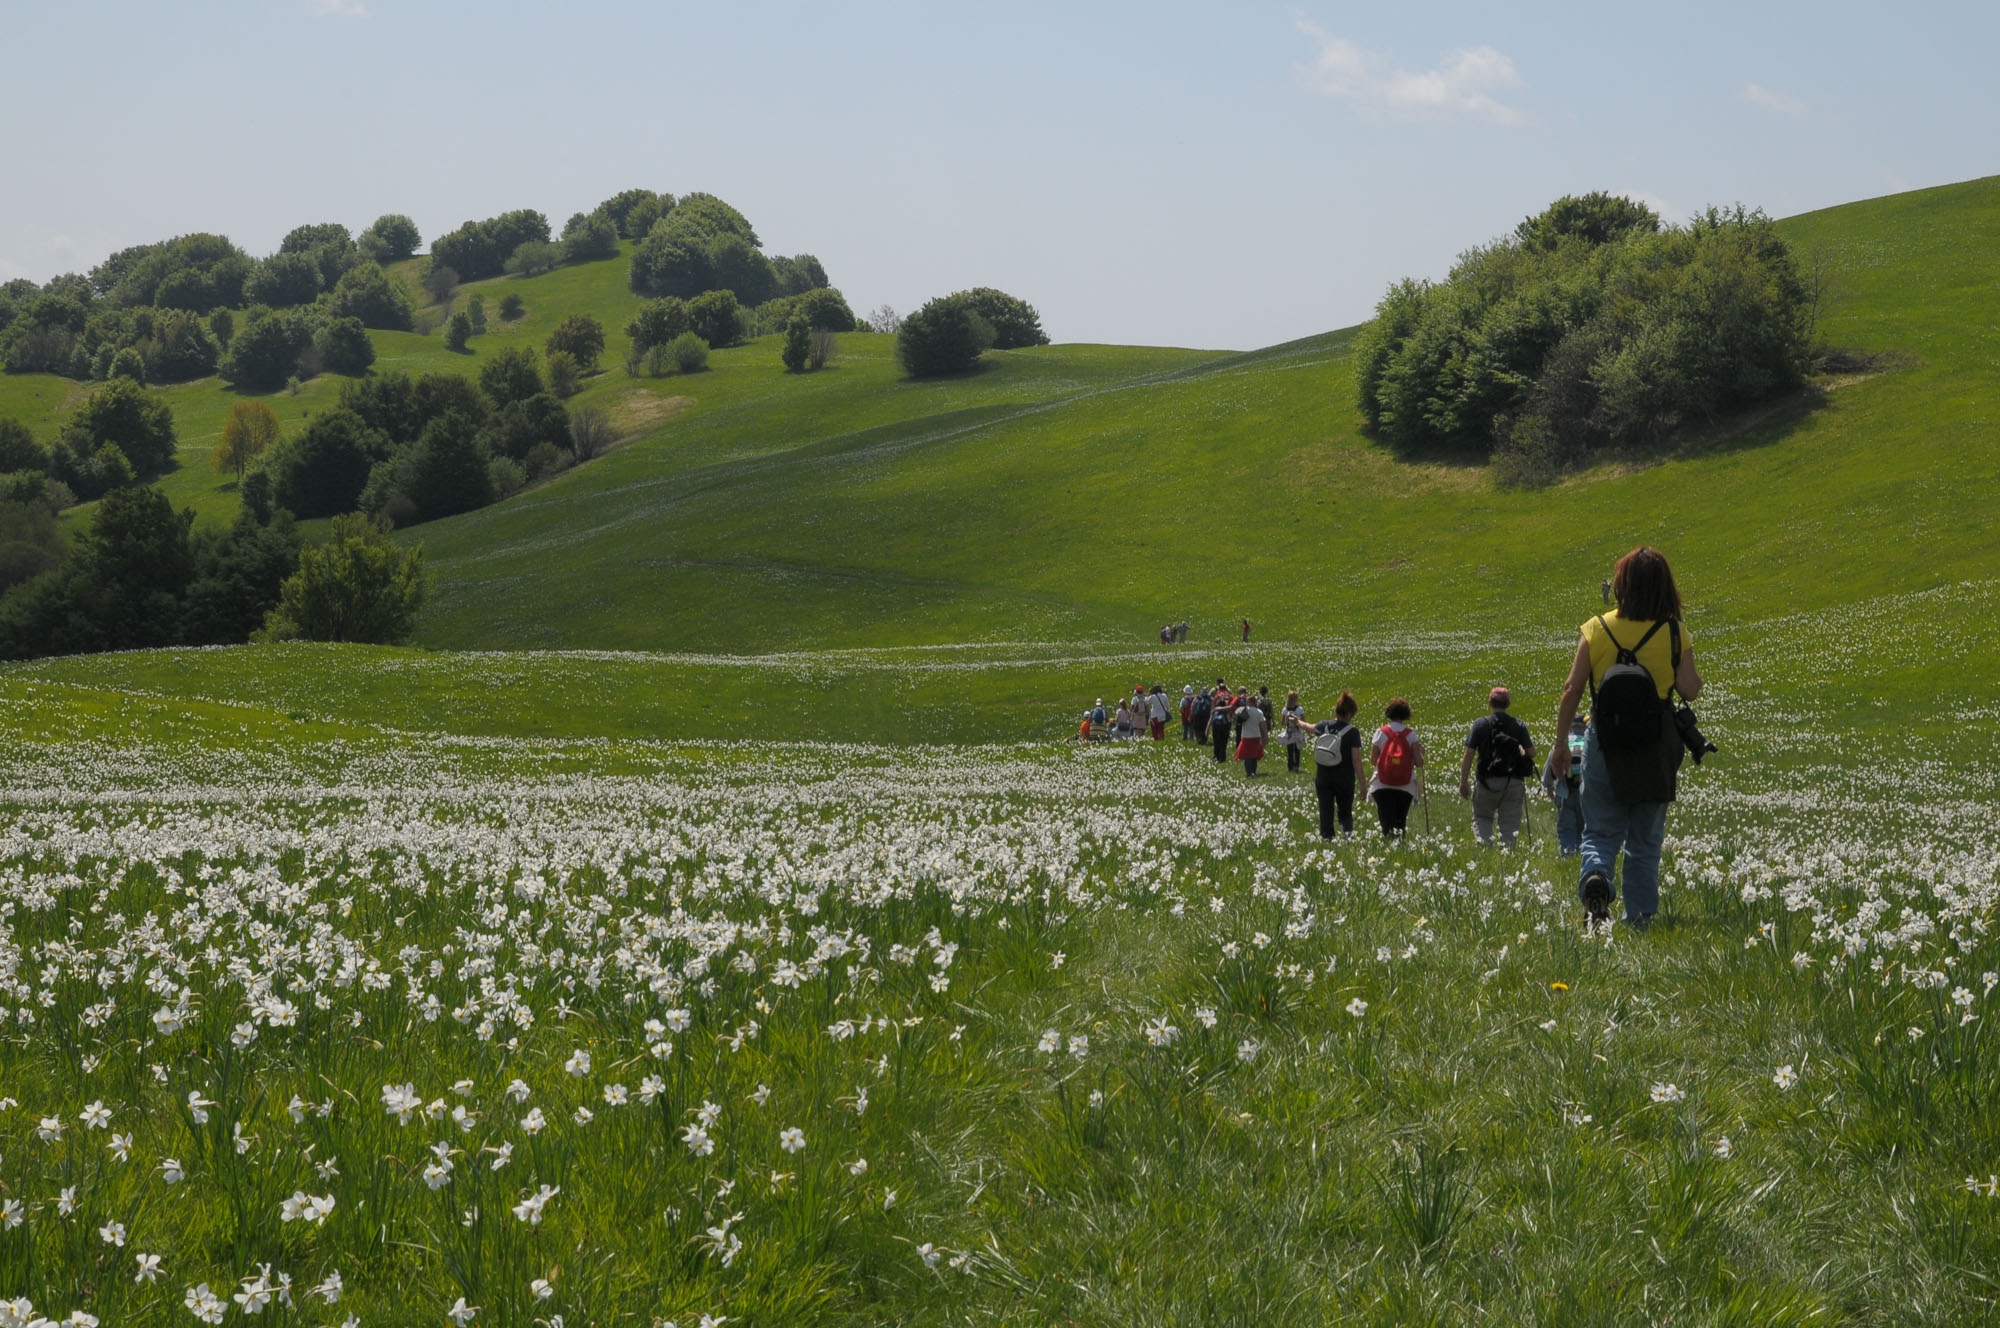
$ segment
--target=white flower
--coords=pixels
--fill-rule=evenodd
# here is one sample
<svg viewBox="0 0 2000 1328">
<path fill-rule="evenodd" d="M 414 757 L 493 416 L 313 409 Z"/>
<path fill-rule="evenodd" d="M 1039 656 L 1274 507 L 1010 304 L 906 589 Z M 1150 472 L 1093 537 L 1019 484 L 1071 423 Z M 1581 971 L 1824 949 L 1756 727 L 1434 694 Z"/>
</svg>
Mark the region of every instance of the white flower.
<svg viewBox="0 0 2000 1328">
<path fill-rule="evenodd" d="M 560 1193 L 560 1187 L 543 1184 L 535 1194 L 526 1197 L 514 1206 L 513 1212 L 517 1219 L 532 1225 L 539 1225 L 546 1207 L 553 1197 Z"/>
<path fill-rule="evenodd" d="M 942 1253 L 929 1241 L 916 1246 L 916 1251 L 927 1268 L 935 1268 L 940 1260 Z"/>
<path fill-rule="evenodd" d="M 768 1100 L 772 1091 L 768 1085 L 760 1082 L 755 1090 L 750 1096 L 750 1100 L 756 1105 L 760 1107 L 764 1106 Z"/>
<path fill-rule="evenodd" d="M 83 1125 L 89 1129 L 104 1129 L 109 1125 L 111 1114 L 101 1101 L 94 1101 L 84 1108 L 79 1118 Z"/>
<path fill-rule="evenodd" d="M 1255 1060 L 1261 1049 L 1260 1043 L 1254 1039 L 1245 1039 L 1238 1044 L 1237 1052 L 1238 1059 L 1246 1064 Z"/>
<path fill-rule="evenodd" d="M 1047 1029 L 1041 1036 L 1037 1045 L 1038 1052 L 1045 1054 L 1053 1053 L 1059 1050 L 1061 1046 L 1061 1036 L 1057 1029 Z"/>
<path fill-rule="evenodd" d="M 1540 1022 L 1539 1026 L 1543 1032 L 1553 1032 L 1557 1026 L 1557 1020 L 1551 1019 Z"/>
<path fill-rule="evenodd" d="M 170 1035 L 178 1031 L 184 1024 L 187 1014 L 186 1010 L 163 1006 L 151 1017 L 161 1035 Z"/>
<path fill-rule="evenodd" d="M 1787 1064 L 1780 1067 L 1773 1076 L 1773 1082 L 1780 1090 L 1788 1090 L 1797 1084 L 1799 1077 L 1793 1065 Z"/>
<path fill-rule="evenodd" d="M 1055 951 L 1050 956 L 1050 970 L 1059 970 L 1066 961 L 1066 954 L 1062 951 Z"/>
<path fill-rule="evenodd" d="M 333 1304 L 338 1302 L 344 1290 L 344 1283 L 340 1273 L 335 1271 L 329 1273 L 323 1281 L 310 1289 L 306 1294 L 320 1297 L 326 1304 Z"/>
<path fill-rule="evenodd" d="M 1105 1100 L 1104 1093 L 1100 1090 L 1093 1089 L 1089 1095 L 1087 1101 L 1090 1108 L 1094 1109 L 1102 1107 Z"/>
<path fill-rule="evenodd" d="M 1350 1000 L 1345 1008 L 1347 1013 L 1355 1019 L 1361 1019 L 1365 1014 L 1370 1005 L 1366 1000 L 1357 997 Z"/>
<path fill-rule="evenodd" d="M 1211 1007 L 1201 1006 L 1194 1009 L 1194 1018 L 1205 1029 L 1213 1029 L 1218 1021 L 1216 1013 Z"/>
<path fill-rule="evenodd" d="M 517 1105 L 525 1103 L 530 1095 L 530 1088 L 522 1079 L 513 1079 L 504 1091 L 506 1096 L 512 1099 Z"/>
<path fill-rule="evenodd" d="M 44 1142 L 55 1142 L 61 1140 L 64 1128 L 62 1120 L 58 1117 L 51 1116 L 40 1119 L 36 1132 L 37 1138 Z"/>
<path fill-rule="evenodd" d="M 868 1169 L 868 1160 L 864 1157 L 858 1157 L 847 1165 L 851 1175 L 857 1177 L 864 1175 Z"/>
<path fill-rule="evenodd" d="M 607 1105 L 616 1106 L 626 1105 L 628 1101 L 628 1090 L 623 1084 L 612 1084 L 605 1087 L 603 1091 L 603 1099 Z"/>
<path fill-rule="evenodd" d="M 185 1178 L 185 1171 L 180 1162 L 176 1159 L 169 1157 L 162 1159 L 158 1169 L 165 1183 L 169 1185 L 179 1184 Z"/>
<path fill-rule="evenodd" d="M 127 1230 L 123 1223 L 112 1221 L 100 1227 L 98 1233 L 103 1242 L 109 1244 L 120 1247 L 126 1243 Z"/>
<path fill-rule="evenodd" d="M 233 1046 L 239 1049 L 245 1048 L 255 1041 L 258 1035 L 258 1029 L 255 1024 L 247 1021 L 238 1024 L 233 1029 L 230 1036 L 230 1040 Z"/>
<path fill-rule="evenodd" d="M 1718 1158 L 1727 1159 L 1733 1156 L 1733 1146 L 1729 1136 L 1722 1136 L 1716 1141 L 1713 1151 Z"/>
<path fill-rule="evenodd" d="M 422 1177 L 428 1187 L 435 1192 L 449 1183 L 455 1165 L 448 1157 L 440 1156 L 423 1169 Z"/>
<path fill-rule="evenodd" d="M 546 1300 L 554 1295 L 554 1287 L 547 1278 L 535 1278 L 530 1285 L 531 1293 L 536 1300 Z"/>
<path fill-rule="evenodd" d="M 76 1207 L 76 1185 L 62 1188 L 58 1197 L 57 1210 L 59 1215 L 65 1217 L 72 1215 Z"/>
<path fill-rule="evenodd" d="M 590 1073 L 591 1065 L 591 1057 L 588 1051 L 581 1049 L 576 1049 L 565 1064 L 565 1070 L 574 1077 L 584 1077 Z"/>
<path fill-rule="evenodd" d="M 447 1311 L 447 1315 L 458 1328 L 467 1328 L 479 1311 L 477 1307 L 468 1306 L 461 1295 L 456 1301 L 453 1307 Z"/>
<path fill-rule="evenodd" d="M 1168 1022 L 1165 1018 L 1161 1017 L 1147 1023 L 1143 1030 L 1149 1045 L 1156 1047 L 1170 1045 L 1179 1038 L 1179 1030 Z"/>
<path fill-rule="evenodd" d="M 206 1282 L 186 1290 L 184 1303 L 199 1321 L 209 1324 L 223 1324 L 227 1304 L 212 1291 Z"/>
<path fill-rule="evenodd" d="M 510 1162 L 515 1146 L 510 1142 L 504 1142 L 500 1145 L 487 1150 L 494 1155 L 490 1166 L 490 1170 L 497 1171 L 504 1167 Z"/>
<path fill-rule="evenodd" d="M 1660 1082 L 1653 1085 L 1651 1089 L 1651 1100 L 1657 1104 L 1668 1104 L 1683 1101 L 1686 1093 L 1674 1083 Z"/>
<path fill-rule="evenodd" d="M 540 1107 L 534 1107 L 522 1118 L 521 1125 L 525 1132 L 531 1136 L 536 1135 L 546 1127 L 546 1119 Z"/>
<path fill-rule="evenodd" d="M 707 1156 L 713 1154 L 715 1144 L 704 1128 L 699 1123 L 691 1123 L 683 1129 L 682 1137 L 690 1152 L 697 1156 Z"/>
<path fill-rule="evenodd" d="M 642 1080 L 639 1092 L 640 1100 L 643 1105 L 650 1105 L 658 1099 L 664 1092 L 665 1085 L 662 1077 L 649 1075 Z"/>
<path fill-rule="evenodd" d="M 1081 1061 L 1087 1057 L 1089 1049 L 1089 1039 L 1087 1035 L 1076 1034 L 1069 1037 L 1067 1043 L 1067 1050 L 1072 1057 Z"/>
<path fill-rule="evenodd" d="M 385 1085 L 382 1090 L 381 1099 L 386 1112 L 395 1116 L 399 1125 L 407 1125 L 411 1118 L 422 1108 L 422 1101 L 415 1091 L 412 1083 L 399 1085 Z"/>
<path fill-rule="evenodd" d="M 676 1033 L 684 1032 L 691 1024 L 691 1013 L 687 1010 L 678 1008 L 667 1011 L 665 1015 L 665 1023 L 667 1028 Z"/>
<path fill-rule="evenodd" d="M 1236 959 L 1240 953 L 1240 947 L 1238 943 L 1232 940 L 1224 943 L 1221 948 L 1221 954 L 1226 959 Z"/>
<path fill-rule="evenodd" d="M 12 1230 L 20 1226 L 25 1218 L 25 1207 L 17 1197 L 0 1200 L 0 1229 Z"/>
<path fill-rule="evenodd" d="M 137 1253 L 135 1257 L 136 1267 L 134 1282 L 140 1284 L 148 1284 L 158 1279 L 160 1275 L 160 1255 L 145 1253 Z"/>
<path fill-rule="evenodd" d="M 719 1105 L 705 1099 L 697 1112 L 697 1121 L 705 1128 L 713 1128 L 719 1120 L 722 1109 Z M 760 1092 L 768 1095 L 769 1090 L 760 1084 Z M 760 1106 L 763 1100 L 759 1099 Z"/>
<path fill-rule="evenodd" d="M 124 1162 L 128 1160 L 134 1137 L 129 1133 L 122 1134 L 114 1133 L 107 1147 L 117 1161 Z"/>
<path fill-rule="evenodd" d="M 806 1146 L 806 1140 L 802 1130 L 796 1127 L 791 1127 L 782 1131 L 780 1137 L 780 1147 L 789 1154 L 795 1154 L 803 1151 Z"/>
<path fill-rule="evenodd" d="M 572 1119 L 577 1126 L 586 1126 L 594 1119 L 594 1115 L 588 1107 L 578 1106 L 574 1112 Z"/>
<path fill-rule="evenodd" d="M 302 1221 L 310 1225 L 320 1225 L 335 1207 L 335 1196 L 315 1197 L 296 1190 L 291 1197 L 283 1201 L 281 1208 L 281 1222 Z"/>
</svg>

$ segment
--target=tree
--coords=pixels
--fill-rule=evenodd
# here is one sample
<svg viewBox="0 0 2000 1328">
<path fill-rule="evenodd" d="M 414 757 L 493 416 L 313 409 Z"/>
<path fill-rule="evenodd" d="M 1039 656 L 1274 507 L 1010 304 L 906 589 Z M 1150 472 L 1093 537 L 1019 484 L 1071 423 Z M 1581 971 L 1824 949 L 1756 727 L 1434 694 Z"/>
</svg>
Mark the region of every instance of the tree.
<svg viewBox="0 0 2000 1328">
<path fill-rule="evenodd" d="M 880 334 L 896 335 L 901 329 L 903 318 L 893 307 L 885 303 L 877 308 L 868 315 L 866 321 L 870 330 Z"/>
<path fill-rule="evenodd" d="M 278 308 L 288 308 L 311 304 L 323 289 L 321 268 L 312 255 L 298 252 L 280 252 L 256 266 L 246 287 L 246 294 L 252 303 Z"/>
<path fill-rule="evenodd" d="M 1650 208 L 1628 197 L 1615 196 L 1600 191 L 1580 196 L 1565 195 L 1540 214 L 1523 220 L 1516 228 L 1516 239 L 1529 251 L 1548 252 L 1554 249 L 1566 239 L 1577 238 L 1590 245 L 1601 245 L 1634 233 L 1652 234 L 1660 230 L 1660 216 Z"/>
<path fill-rule="evenodd" d="M 155 315 L 153 336 L 141 345 L 147 381 L 158 383 L 177 383 L 205 376 L 215 371 L 220 359 L 220 347 L 208 327 L 197 316 L 178 310 L 167 310 Z"/>
<path fill-rule="evenodd" d="M 241 390 L 266 391 L 280 387 L 298 370 L 301 353 L 311 345 L 312 325 L 301 313 L 289 310 L 252 309 L 246 326 L 236 334 L 220 366 L 221 374 Z"/>
<path fill-rule="evenodd" d="M 815 330 L 831 332 L 851 332 L 856 330 L 857 325 L 855 316 L 840 292 L 832 288 L 822 287 L 808 292 L 798 297 L 796 307 Z"/>
<path fill-rule="evenodd" d="M 479 280 L 499 275 L 506 260 L 526 242 L 547 243 L 550 239 L 550 230 L 545 215 L 530 209 L 521 209 L 482 221 L 468 221 L 458 229 L 434 240 L 431 249 L 432 265 L 450 266 L 465 280 Z"/>
<path fill-rule="evenodd" d="M 495 411 L 486 424 L 483 434 L 491 453 L 522 461 L 538 444 L 547 443 L 560 449 L 570 441 L 569 418 L 561 402 L 552 392 L 544 391 L 509 404 Z"/>
<path fill-rule="evenodd" d="M 90 456 L 106 445 L 117 449 L 135 475 L 151 475 L 165 471 L 174 464 L 177 442 L 172 412 L 163 400 L 127 377 L 112 380 L 86 399 L 63 428 L 62 438 L 77 456 Z"/>
<path fill-rule="evenodd" d="M 153 487 L 118 489 L 104 496 L 69 559 L 58 569 L 26 582 L 0 602 L 0 655 L 14 657 L 173 645 L 181 638 L 181 599 L 193 570 L 188 531 L 193 513 L 176 513 L 165 496 Z"/>
<path fill-rule="evenodd" d="M 778 294 L 777 283 L 768 260 L 747 241 L 735 234 L 725 234 L 712 239 L 707 246 L 714 288 L 733 292 L 742 304 L 753 307 Z"/>
<path fill-rule="evenodd" d="M 605 331 L 601 322 L 592 314 L 570 314 L 550 333 L 545 342 L 545 348 L 548 353 L 566 352 L 573 356 L 580 368 L 587 372 L 595 368 L 605 346 Z"/>
<path fill-rule="evenodd" d="M 110 379 L 126 379 L 143 386 L 146 381 L 144 362 L 138 350 L 127 345 L 112 356 L 106 377 Z"/>
<path fill-rule="evenodd" d="M 491 458 L 481 442 L 477 423 L 463 413 L 453 413 L 431 423 L 416 444 L 409 470 L 409 494 L 422 520 L 430 520 L 489 505 L 495 498 L 488 464 Z"/>
<path fill-rule="evenodd" d="M 420 548 L 401 549 L 378 522 L 359 515 L 335 516 L 330 537 L 324 544 L 305 546 L 300 552 L 298 570 L 282 583 L 279 603 L 267 619 L 265 633 L 272 639 L 300 638 L 317 641 L 393 644 L 407 641 L 414 632 L 416 617 L 428 595 L 429 586 Z"/>
<path fill-rule="evenodd" d="M 806 370 L 811 353 L 812 328 L 809 322 L 796 312 L 785 328 L 781 345 L 781 360 L 788 372 L 801 373 Z"/>
<path fill-rule="evenodd" d="M 448 265 L 439 264 L 434 257 L 424 277 L 424 289 L 434 303 L 442 304 L 448 300 L 459 284 L 459 272 Z"/>
<path fill-rule="evenodd" d="M 547 374 L 550 390 L 559 398 L 568 398 L 581 389 L 581 368 L 575 356 L 568 351 L 558 350 L 546 354 Z"/>
<path fill-rule="evenodd" d="M 358 237 L 357 242 L 362 252 L 377 263 L 388 263 L 410 258 L 421 246 L 421 236 L 415 223 L 407 216 L 400 214 L 385 214 L 379 218 Z"/>
<path fill-rule="evenodd" d="M 673 297 L 647 301 L 625 329 L 636 353 L 643 355 L 653 347 L 666 344 L 690 329 L 686 301 Z"/>
<path fill-rule="evenodd" d="M 453 314 L 447 322 L 444 338 L 444 343 L 447 349 L 454 352 L 463 352 L 467 350 L 469 340 L 473 333 L 473 324 L 468 314 L 462 311 Z"/>
<path fill-rule="evenodd" d="M 297 570 L 301 541 L 290 513 L 258 510 L 248 504 L 226 534 L 200 529 L 191 536 L 193 573 L 184 597 L 180 641 L 191 646 L 244 642 L 261 626 L 270 610 L 279 602 L 283 580 Z"/>
<path fill-rule="evenodd" d="M 545 386 L 535 353 L 527 347 L 507 347 L 496 354 L 481 368 L 479 382 L 482 390 L 495 407 L 502 407 L 542 392 Z"/>
<path fill-rule="evenodd" d="M 838 335 L 826 329 L 812 328 L 809 337 L 808 368 L 816 371 L 823 368 L 837 357 L 838 345 Z"/>
<path fill-rule="evenodd" d="M 222 473 L 235 472 L 240 489 L 247 466 L 281 439 L 281 426 L 276 416 L 262 401 L 240 400 L 233 404 L 212 458 L 214 469 Z"/>
<path fill-rule="evenodd" d="M 331 294 L 329 306 L 336 315 L 356 318 L 364 327 L 390 330 L 410 331 L 414 326 L 413 313 L 400 285 L 391 282 L 381 267 L 373 262 L 364 262 L 353 267 L 340 277 Z"/>
<path fill-rule="evenodd" d="M 614 440 L 614 433 L 604 410 L 591 406 L 578 406 L 569 411 L 569 431 L 575 457 L 579 462 L 592 459 L 604 453 Z"/>
<path fill-rule="evenodd" d="M 974 367 L 995 338 L 991 325 L 959 295 L 933 299 L 903 320 L 897 336 L 897 357 L 905 370 L 912 378 L 927 378 L 964 372 Z"/>
<path fill-rule="evenodd" d="M 499 310 L 501 321 L 515 321 L 524 315 L 524 307 L 522 297 L 517 293 L 510 292 L 502 297 Z"/>
<path fill-rule="evenodd" d="M 373 343 L 359 320 L 351 317 L 335 317 L 315 332 L 313 345 L 321 367 L 326 371 L 349 376 L 365 374 L 375 357 Z"/>
<path fill-rule="evenodd" d="M 629 189 L 620 192 L 598 205 L 593 214 L 609 220 L 622 238 L 637 239 L 643 236 L 661 214 L 661 195 L 645 189 Z M 667 194 L 666 199 L 669 209 L 672 204 L 672 196 Z M 635 217 L 644 225 L 632 225 Z"/>
<path fill-rule="evenodd" d="M 56 521 L 56 515 L 45 502 L 0 499 L 0 593 L 53 569 L 60 564 L 64 550 L 64 543 Z"/>
<path fill-rule="evenodd" d="M 960 293 L 960 298 L 991 325 L 995 335 L 993 345 L 995 349 L 1009 349 L 1049 344 L 1049 339 L 1043 332 L 1037 312 L 1024 301 L 993 288 L 979 287 Z"/>
<path fill-rule="evenodd" d="M 484 335 L 487 330 L 487 323 L 484 296 L 480 294 L 475 294 L 469 298 L 465 312 L 469 320 L 472 335 Z"/>
<path fill-rule="evenodd" d="M 391 446 L 354 411 L 338 408 L 315 416 L 301 433 L 278 444 L 270 453 L 265 468 L 272 476 L 273 495 L 279 505 L 303 518 L 330 516 L 353 511 L 375 461 L 387 455 Z"/>
<path fill-rule="evenodd" d="M 688 303 L 689 328 L 711 347 L 729 347 L 741 341 L 745 333 L 745 315 L 735 295 L 726 289 L 704 292 Z"/>
<path fill-rule="evenodd" d="M 704 242 L 700 237 L 674 230 L 671 222 L 661 222 L 640 242 L 635 250 L 628 280 L 630 289 L 638 295 L 690 298 L 712 288 L 714 281 L 714 266 Z"/>
<path fill-rule="evenodd" d="M 565 225 L 562 237 L 563 254 L 566 261 L 576 263 L 607 258 L 616 255 L 619 236 L 616 223 L 604 215 L 578 213 L 573 215 Z"/>
<path fill-rule="evenodd" d="M 47 450 L 38 442 L 29 428 L 13 417 L 0 417 L 0 474 L 13 472 L 46 470 L 49 459 Z"/>
<path fill-rule="evenodd" d="M 807 253 L 790 257 L 780 256 L 769 259 L 779 296 L 798 295 L 831 285 L 818 258 Z"/>
<path fill-rule="evenodd" d="M 709 344 L 695 332 L 688 331 L 675 338 L 666 348 L 679 372 L 687 374 L 705 370 L 708 365 L 710 349 Z"/>
</svg>

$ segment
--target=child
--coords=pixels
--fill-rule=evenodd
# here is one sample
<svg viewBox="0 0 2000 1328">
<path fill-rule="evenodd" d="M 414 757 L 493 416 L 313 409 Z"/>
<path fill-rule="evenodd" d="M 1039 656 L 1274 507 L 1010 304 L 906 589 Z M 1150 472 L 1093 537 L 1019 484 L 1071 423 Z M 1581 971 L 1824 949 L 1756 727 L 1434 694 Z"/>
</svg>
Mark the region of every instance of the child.
<svg viewBox="0 0 2000 1328">
<path fill-rule="evenodd" d="M 1576 856 L 1580 851 L 1583 831 L 1583 822 L 1580 792 L 1583 751 L 1589 720 L 1588 714 L 1579 714 L 1574 720 L 1567 740 L 1572 759 L 1566 777 L 1557 779 L 1554 772 L 1555 751 L 1551 751 L 1549 761 L 1544 768 L 1540 781 L 1556 806 L 1557 835 L 1560 857 Z"/>
</svg>

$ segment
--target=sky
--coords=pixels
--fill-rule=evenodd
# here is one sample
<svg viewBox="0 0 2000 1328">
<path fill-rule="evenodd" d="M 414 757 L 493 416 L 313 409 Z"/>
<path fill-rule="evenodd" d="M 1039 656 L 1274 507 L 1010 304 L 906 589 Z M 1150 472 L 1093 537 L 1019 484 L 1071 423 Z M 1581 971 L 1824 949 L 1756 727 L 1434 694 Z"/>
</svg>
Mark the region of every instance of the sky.
<svg viewBox="0 0 2000 1328">
<path fill-rule="evenodd" d="M 1444 274 L 1454 258 L 1564 194 L 1604 189 L 1645 199 L 1670 220 L 1738 200 L 1779 215 L 2000 172 L 2000 80 L 1991 76 L 2000 5 L 1685 0 L 1676 6 L 1531 3 L 956 3 L 581 3 L 558 0 L 178 0 L 0 0 L 0 38 L 9 54 L 0 105 L 0 279 L 85 271 L 118 247 L 211 230 L 262 256 L 294 225 L 336 219 L 358 230 L 385 211 L 410 214 L 427 237 L 513 207 L 539 208 L 555 226 L 623 188 L 716 192 L 748 214 L 770 253 L 815 253 L 856 310 L 901 309 L 973 284 L 997 286 L 1034 303 L 1054 339 L 1249 349 L 1364 321 L 1391 281 Z"/>
</svg>

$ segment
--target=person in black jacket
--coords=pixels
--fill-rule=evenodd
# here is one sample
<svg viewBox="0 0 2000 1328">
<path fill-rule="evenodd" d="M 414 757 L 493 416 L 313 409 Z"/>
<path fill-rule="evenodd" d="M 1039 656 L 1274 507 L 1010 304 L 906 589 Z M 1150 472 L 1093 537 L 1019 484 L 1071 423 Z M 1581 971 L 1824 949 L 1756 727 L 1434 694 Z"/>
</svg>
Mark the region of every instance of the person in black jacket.
<svg viewBox="0 0 2000 1328">
<path fill-rule="evenodd" d="M 1526 780 L 1536 774 L 1533 741 L 1525 725 L 1510 714 L 1511 694 L 1505 686 L 1495 686 L 1489 692 L 1489 714 L 1472 723 L 1462 753 L 1459 795 L 1472 801 L 1475 839 L 1484 846 L 1493 844 L 1497 819 L 1500 844 L 1511 848 L 1518 833 L 1526 803 Z"/>
</svg>

